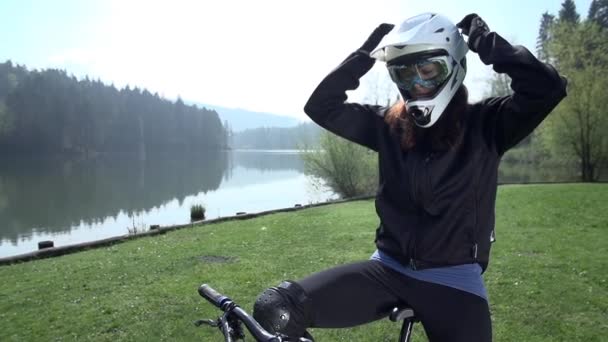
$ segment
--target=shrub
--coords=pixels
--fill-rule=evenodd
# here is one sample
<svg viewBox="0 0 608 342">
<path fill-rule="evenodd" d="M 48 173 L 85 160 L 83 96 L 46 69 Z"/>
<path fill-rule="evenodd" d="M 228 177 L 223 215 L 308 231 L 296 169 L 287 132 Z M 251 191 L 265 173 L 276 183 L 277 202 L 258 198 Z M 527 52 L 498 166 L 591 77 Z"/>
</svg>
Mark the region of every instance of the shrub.
<svg viewBox="0 0 608 342">
<path fill-rule="evenodd" d="M 204 206 L 199 204 L 196 204 L 191 206 L 190 215 L 192 221 L 200 220 L 204 220 L 205 218 L 205 214 L 206 210 Z"/>
<path fill-rule="evenodd" d="M 377 153 L 357 144 L 351 142 L 325 131 L 321 133 L 320 142 L 320 150 L 306 151 L 303 156 L 306 172 L 325 181 L 332 190 L 343 198 L 374 194 L 377 187 L 378 179 Z"/>
</svg>

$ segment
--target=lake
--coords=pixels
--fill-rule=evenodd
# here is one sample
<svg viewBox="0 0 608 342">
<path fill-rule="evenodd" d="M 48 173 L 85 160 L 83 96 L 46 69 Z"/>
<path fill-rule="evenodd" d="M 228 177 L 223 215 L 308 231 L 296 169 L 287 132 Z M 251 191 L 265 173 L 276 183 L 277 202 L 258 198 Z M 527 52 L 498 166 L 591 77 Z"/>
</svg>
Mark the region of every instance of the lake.
<svg viewBox="0 0 608 342">
<path fill-rule="evenodd" d="M 149 155 L 143 158 L 129 156 L 75 160 L 55 158 L 3 158 L 0 163 L 0 258 L 36 250 L 39 241 L 51 240 L 60 246 L 127 234 L 132 227 L 148 229 L 150 225 L 171 225 L 188 223 L 190 219 L 190 207 L 194 204 L 203 204 L 207 210 L 207 219 L 234 215 L 238 212 L 250 213 L 322 202 L 338 197 L 325 186 L 315 186 L 304 172 L 304 165 L 297 151 L 238 151 L 202 153 L 185 156 L 180 153 Z M 508 183 L 551 182 L 576 181 L 573 169 L 522 164 L 502 163 L 499 174 L 499 182 Z"/>
<path fill-rule="evenodd" d="M 338 198 L 327 187 L 315 185 L 304 173 L 303 162 L 296 151 L 230 151 L 184 156 L 180 154 L 147 155 L 144 161 L 130 156 L 76 160 L 32 158 L 5 159 L 1 161 L 0 180 L 0 258 L 36 250 L 39 241 L 52 240 L 59 246 L 127 234 L 134 227 L 139 229 L 157 224 L 163 226 L 190 223 L 190 207 L 194 204 L 202 204 L 207 208 L 206 219 L 235 215 L 238 211 L 249 213 L 321 202 Z"/>
</svg>

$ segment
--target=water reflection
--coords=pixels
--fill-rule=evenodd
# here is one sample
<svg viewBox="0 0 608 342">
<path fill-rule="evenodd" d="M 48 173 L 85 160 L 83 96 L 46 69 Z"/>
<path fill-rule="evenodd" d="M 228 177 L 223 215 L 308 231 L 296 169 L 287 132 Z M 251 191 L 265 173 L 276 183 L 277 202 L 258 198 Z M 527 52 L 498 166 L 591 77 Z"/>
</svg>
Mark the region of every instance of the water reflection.
<svg viewBox="0 0 608 342">
<path fill-rule="evenodd" d="M 239 166 L 250 169 L 254 169 L 263 171 L 292 170 L 302 172 L 304 171 L 304 164 L 297 151 L 293 150 L 271 150 L 267 151 L 261 150 L 236 150 L 230 154 L 231 160 Z"/>
<path fill-rule="evenodd" d="M 180 203 L 190 194 L 218 189 L 228 165 L 226 153 L 215 152 L 188 156 L 178 154 L 148 155 L 145 161 L 125 156 L 121 157 L 81 160 L 22 158 L 1 161 L 0 176 L 0 221 L 2 225 L 1 238 L 16 242 L 19 236 L 35 231 L 39 232 L 52 233 L 69 231 L 71 227 L 82 223 L 90 225 L 96 224 L 110 217 L 115 217 L 121 212 L 132 213 L 149 209 L 176 198 Z"/>
</svg>

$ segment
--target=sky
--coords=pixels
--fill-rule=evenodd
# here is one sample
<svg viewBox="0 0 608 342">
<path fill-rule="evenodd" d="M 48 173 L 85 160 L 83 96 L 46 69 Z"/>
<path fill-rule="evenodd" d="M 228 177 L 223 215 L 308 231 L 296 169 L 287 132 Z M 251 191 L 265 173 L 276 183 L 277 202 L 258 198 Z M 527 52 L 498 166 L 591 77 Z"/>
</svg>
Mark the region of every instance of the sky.
<svg viewBox="0 0 608 342">
<path fill-rule="evenodd" d="M 425 12 L 436 12 L 444 15 L 456 23 L 468 13 L 477 13 L 486 21 L 489 27 L 513 43 L 523 45 L 534 52 L 541 15 L 546 11 L 557 15 L 563 0 L 459 1 L 448 0 L 426 1 L 396 0 L 317 0 L 297 1 L 275 0 L 173 0 L 169 1 L 101 0 L 0 0 L 0 63 L 8 60 L 32 69 L 59 68 L 81 79 L 87 76 L 121 88 L 125 86 L 144 88 L 170 99 L 180 97 L 186 101 L 286 115 L 305 120 L 302 108 L 318 83 L 350 53 L 360 47 L 375 27 L 384 22 L 398 24 L 407 18 Z M 469 89 L 471 101 L 479 100 L 485 95 L 486 83 L 494 71 L 481 63 L 475 53 L 469 52 L 467 59 L 469 69 L 464 83 Z M 368 101 L 376 83 L 389 82 L 383 64 L 378 62 L 362 81 L 360 88 L 349 94 L 349 101 Z M 591 0 L 574 0 L 581 18 L 586 17 Z"/>
</svg>

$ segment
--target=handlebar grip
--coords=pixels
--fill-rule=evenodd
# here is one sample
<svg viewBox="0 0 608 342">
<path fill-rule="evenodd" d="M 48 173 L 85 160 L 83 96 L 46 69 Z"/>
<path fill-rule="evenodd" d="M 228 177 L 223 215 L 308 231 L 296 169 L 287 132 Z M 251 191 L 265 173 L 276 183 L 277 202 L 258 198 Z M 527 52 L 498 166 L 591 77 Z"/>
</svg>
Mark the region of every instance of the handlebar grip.
<svg viewBox="0 0 608 342">
<path fill-rule="evenodd" d="M 221 294 L 206 284 L 202 284 L 199 288 L 198 291 L 200 295 L 213 304 L 217 307 L 221 309 L 222 304 L 231 299 Z"/>
</svg>

